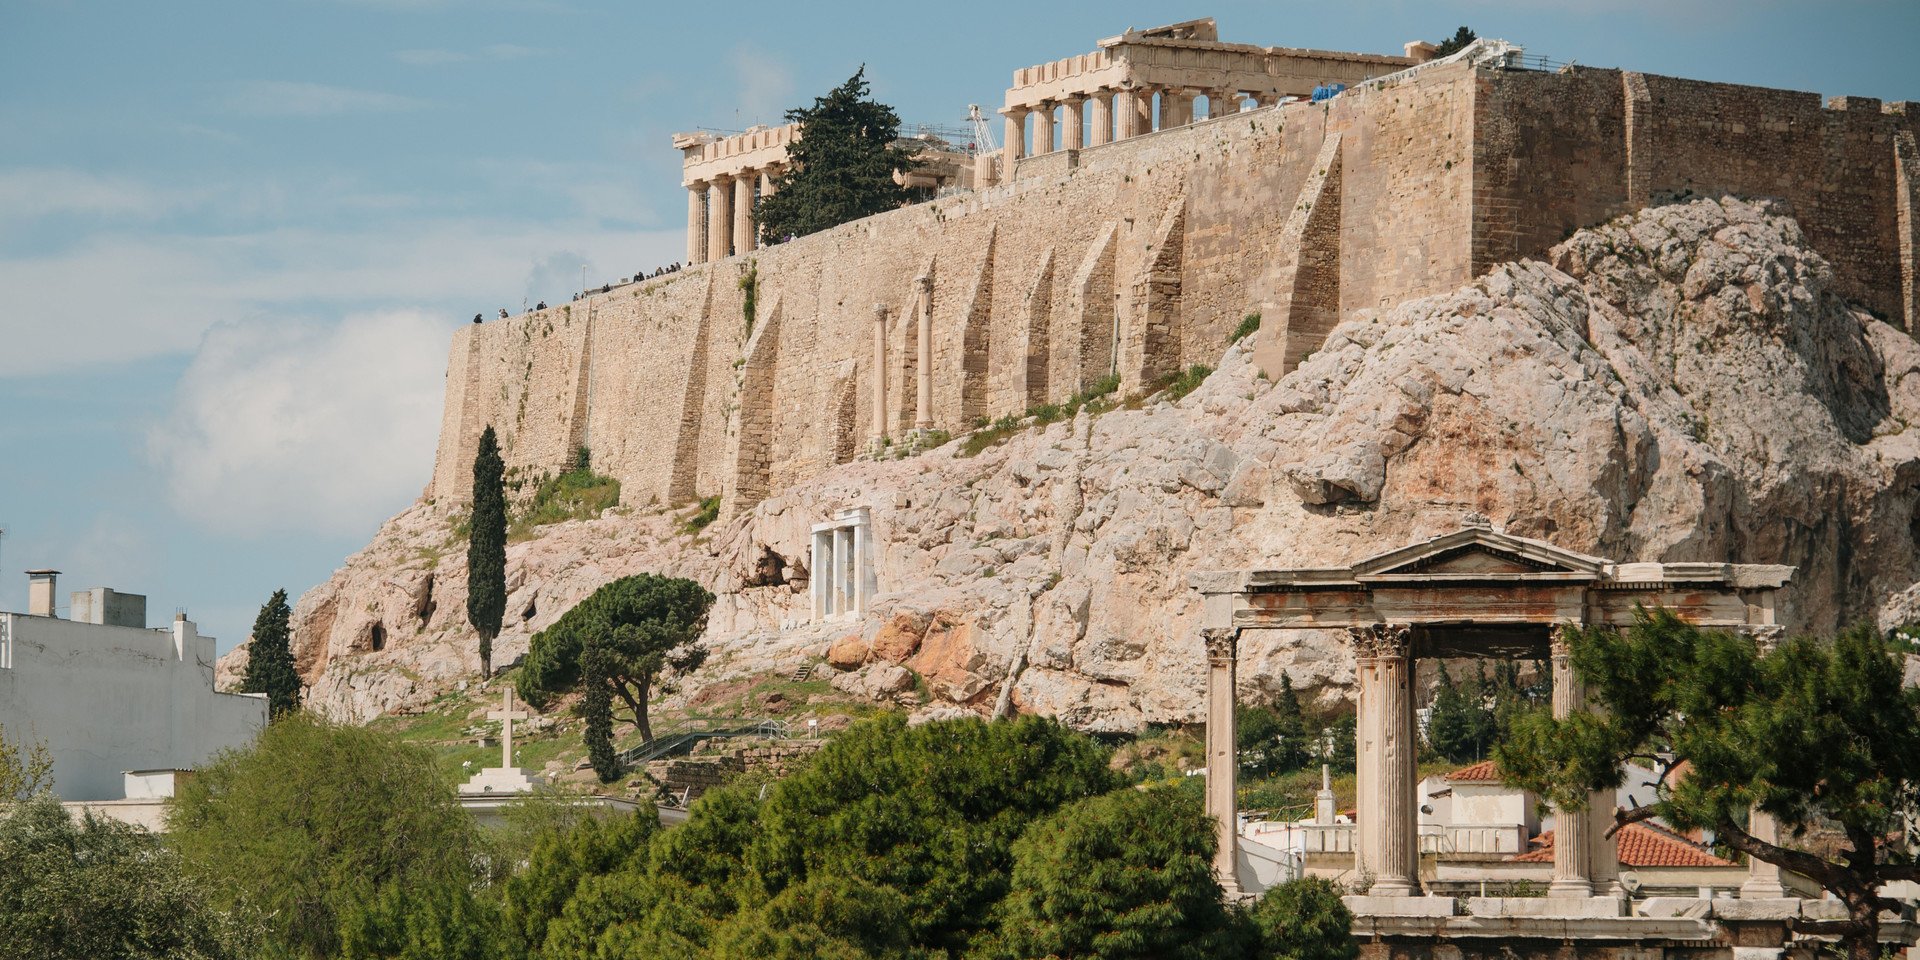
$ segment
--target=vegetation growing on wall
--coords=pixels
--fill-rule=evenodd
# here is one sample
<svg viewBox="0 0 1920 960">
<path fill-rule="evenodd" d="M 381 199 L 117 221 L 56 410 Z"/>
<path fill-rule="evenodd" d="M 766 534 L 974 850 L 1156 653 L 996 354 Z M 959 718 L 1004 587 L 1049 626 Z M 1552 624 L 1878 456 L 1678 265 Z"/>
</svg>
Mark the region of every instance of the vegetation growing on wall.
<svg viewBox="0 0 1920 960">
<path fill-rule="evenodd" d="M 758 283 L 757 262 L 749 261 L 745 272 L 738 281 L 738 285 L 743 294 L 742 300 L 746 334 L 751 335 L 755 325 L 756 317 Z"/>
<path fill-rule="evenodd" d="M 571 520 L 592 519 L 620 502 L 621 487 L 619 481 L 593 472 L 589 448 L 580 446 L 569 469 L 560 475 L 543 479 L 521 509 L 517 511 L 508 532 L 507 542 L 518 542 L 533 538 L 537 527 Z"/>
</svg>

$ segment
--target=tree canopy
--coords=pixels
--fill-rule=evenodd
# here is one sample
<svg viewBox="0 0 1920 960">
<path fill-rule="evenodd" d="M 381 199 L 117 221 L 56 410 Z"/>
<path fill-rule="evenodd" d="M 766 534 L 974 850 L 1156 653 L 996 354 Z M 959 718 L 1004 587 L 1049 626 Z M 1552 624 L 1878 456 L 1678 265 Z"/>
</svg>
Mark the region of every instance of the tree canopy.
<svg viewBox="0 0 1920 960">
<path fill-rule="evenodd" d="M 331 957 L 341 953 L 341 922 L 397 885 L 421 891 L 439 884 L 459 885 L 472 879 L 476 841 L 472 819 L 455 804 L 454 788 L 425 748 L 400 744 L 371 729 L 333 724 L 298 711 L 269 726 L 248 749 L 224 752 L 180 786 L 168 809 L 169 840 L 192 875 L 206 886 L 216 907 L 246 914 L 261 924 L 270 941 L 301 957 Z"/>
<path fill-rule="evenodd" d="M 505 555 L 508 519 L 504 485 L 504 464 L 493 427 L 489 425 L 481 436 L 472 467 L 472 509 L 469 520 L 467 617 L 479 636 L 479 652 L 482 676 L 490 675 L 492 642 L 501 629 L 506 604 Z"/>
<path fill-rule="evenodd" d="M 1626 630 L 1594 628 L 1569 632 L 1571 664 L 1598 708 L 1558 721 L 1542 710 L 1521 716 L 1495 755 L 1507 779 L 1569 809 L 1584 809 L 1590 790 L 1613 790 L 1623 781 L 1622 765 L 1629 758 L 1656 765 L 1662 774 L 1652 803 L 1616 813 L 1619 825 L 1657 817 L 1679 830 L 1705 829 L 1735 850 L 1809 877 L 1848 906 L 1848 921 L 1797 921 L 1797 931 L 1838 935 L 1854 960 L 1877 957 L 1878 911 L 1898 907 L 1877 892 L 1886 882 L 1920 879 L 1920 867 L 1904 851 L 1908 823 L 1920 813 L 1920 690 L 1903 687 L 1903 667 L 1882 635 L 1862 627 L 1830 639 L 1798 637 L 1763 656 L 1753 637 L 1696 628 L 1666 610 L 1641 611 Z M 1772 843 L 1748 831 L 1751 807 L 1776 817 L 1785 839 Z M 1824 853 L 1808 840 L 1825 833 Z"/>
<path fill-rule="evenodd" d="M 533 638 L 518 680 L 521 696 L 538 707 L 556 695 L 577 686 L 584 688 L 589 747 L 596 759 L 612 763 L 610 699 L 616 697 L 631 710 L 628 720 L 648 741 L 653 738 L 648 716 L 649 694 L 663 670 L 688 671 L 704 661 L 705 651 L 699 642 L 714 595 L 691 580 L 642 573 L 605 584 Z M 610 779 L 613 771 L 601 770 L 602 779 Z"/>
<path fill-rule="evenodd" d="M 209 904 L 201 888 L 185 874 L 178 857 L 156 836 L 139 828 L 87 814 L 76 822 L 53 796 L 42 794 L 30 800 L 0 806 L 0 956 L 63 960 L 129 957 L 164 957 L 197 960 L 251 956 L 245 928 Z"/>
<path fill-rule="evenodd" d="M 1451 37 L 1436 44 L 1435 58 L 1448 56 L 1459 51 L 1475 41 L 1477 37 L 1476 33 L 1465 25 L 1459 27 Z"/>
<path fill-rule="evenodd" d="M 900 119 L 891 107 L 872 100 L 862 66 L 849 80 L 808 106 L 786 112 L 785 119 L 802 125 L 788 152 L 790 164 L 775 182 L 776 192 L 760 199 L 754 214 L 762 239 L 771 242 L 802 236 L 901 206 L 909 194 L 893 180 L 894 171 L 909 171 L 917 165 L 910 151 L 898 146 Z"/>
<path fill-rule="evenodd" d="M 259 610 L 248 645 L 248 660 L 240 692 L 268 694 L 269 716 L 275 719 L 300 707 L 302 680 L 296 668 L 290 645 L 290 608 L 286 591 L 279 588 Z"/>
</svg>

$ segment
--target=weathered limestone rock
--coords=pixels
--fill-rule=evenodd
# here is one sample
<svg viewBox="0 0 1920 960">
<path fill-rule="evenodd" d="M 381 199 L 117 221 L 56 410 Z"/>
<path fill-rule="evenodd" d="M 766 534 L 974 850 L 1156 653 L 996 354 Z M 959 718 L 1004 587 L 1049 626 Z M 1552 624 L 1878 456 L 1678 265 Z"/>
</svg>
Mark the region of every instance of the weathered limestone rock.
<svg viewBox="0 0 1920 960">
<path fill-rule="evenodd" d="M 1542 260 L 1500 265 L 1464 288 L 1348 319 L 1290 374 L 1264 381 L 1241 345 L 1228 349 L 1211 378 L 1187 397 L 1030 430 L 968 459 L 948 447 L 900 460 L 847 462 L 693 538 L 679 532 L 679 512 L 641 510 L 552 526 L 508 550 L 511 601 L 495 662 L 512 662 L 535 632 L 606 580 L 643 570 L 696 578 L 718 595 L 707 637 L 715 655 L 678 697 L 725 678 L 784 672 L 823 656 L 866 670 L 850 683 L 879 700 L 898 695 L 877 667 L 902 665 L 924 676 L 938 706 L 988 713 L 1009 677 L 1011 706 L 1099 731 L 1199 718 L 1205 672 L 1190 570 L 1335 564 L 1453 528 L 1473 510 L 1514 532 L 1598 555 L 1646 560 L 1781 563 L 1799 566 L 1781 619 L 1792 629 L 1828 630 L 1862 619 L 1920 620 L 1920 523 L 1920 344 L 1837 296 L 1832 271 L 1780 209 L 1728 199 L 1663 206 L 1575 235 Z M 464 548 L 425 502 L 390 520 L 370 545 L 295 606 L 295 653 L 320 708 L 355 720 L 428 699 L 478 667 L 473 635 L 464 625 Z M 846 506 L 871 506 L 878 590 L 861 623 L 810 624 L 807 594 L 755 574 L 767 553 L 805 558 L 810 526 Z M 1336 636 L 1250 632 L 1240 640 L 1242 696 L 1268 697 L 1284 674 L 1319 697 L 1350 696 L 1355 661 Z"/>
</svg>

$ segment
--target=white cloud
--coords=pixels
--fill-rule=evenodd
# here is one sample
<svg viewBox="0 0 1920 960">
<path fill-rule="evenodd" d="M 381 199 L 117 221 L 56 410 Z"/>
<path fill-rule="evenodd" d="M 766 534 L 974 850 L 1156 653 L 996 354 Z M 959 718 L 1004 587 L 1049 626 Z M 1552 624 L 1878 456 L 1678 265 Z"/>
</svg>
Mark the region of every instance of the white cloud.
<svg viewBox="0 0 1920 960">
<path fill-rule="evenodd" d="M 412 49 L 397 51 L 393 56 L 398 62 L 415 66 L 436 66 L 472 62 L 501 62 L 528 58 L 541 55 L 546 51 L 535 48 L 512 44 L 493 44 L 471 51 L 457 51 L 441 49 Z"/>
<path fill-rule="evenodd" d="M 406 111 L 426 106 L 425 101 L 390 93 L 299 81 L 246 81 L 236 85 L 223 99 L 224 108 L 236 113 L 264 117 L 314 117 L 358 113 Z"/>
<path fill-rule="evenodd" d="M 783 60 L 749 45 L 740 45 L 728 56 L 737 86 L 737 105 L 742 123 L 780 124 L 786 110 L 792 108 L 795 85 L 791 71 Z"/>
<path fill-rule="evenodd" d="M 168 415 L 149 433 L 149 452 L 165 478 L 170 499 L 182 516 L 217 532 L 242 536 L 297 532 L 337 535 L 363 532 L 369 518 L 387 515 L 419 490 L 429 472 L 438 429 L 448 324 L 418 310 L 353 314 L 334 324 L 280 321 L 221 323 L 210 329 L 174 396 Z"/>
<path fill-rule="evenodd" d="M 0 170 L 0 224 L 17 225 L 25 221 L 53 215 L 113 216 L 142 218 L 154 216 L 174 206 L 177 198 L 146 184 L 125 178 L 99 175 L 77 170 L 53 168 L 14 168 Z"/>
</svg>

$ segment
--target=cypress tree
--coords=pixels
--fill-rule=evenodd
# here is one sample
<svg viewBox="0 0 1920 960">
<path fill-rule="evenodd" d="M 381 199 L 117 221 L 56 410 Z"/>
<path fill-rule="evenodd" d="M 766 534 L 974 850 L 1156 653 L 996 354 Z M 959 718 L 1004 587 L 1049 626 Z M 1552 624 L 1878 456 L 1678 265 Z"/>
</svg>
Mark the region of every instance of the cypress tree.
<svg viewBox="0 0 1920 960">
<path fill-rule="evenodd" d="M 590 643 L 580 657 L 580 669 L 583 694 L 581 710 L 585 723 L 583 735 L 592 767 L 602 782 L 612 782 L 620 775 L 620 767 L 612 743 L 612 689 L 610 675 L 613 671 L 611 654 L 599 644 Z"/>
<path fill-rule="evenodd" d="M 1277 761 L 1280 770 L 1295 770 L 1306 766 L 1311 759 L 1308 726 L 1300 700 L 1289 675 L 1283 673 L 1281 690 L 1276 699 L 1274 709 L 1278 722 L 1279 743 Z"/>
<path fill-rule="evenodd" d="M 280 588 L 272 594 L 268 602 L 261 607 L 252 630 L 247 668 L 240 688 L 242 692 L 268 694 L 269 714 L 273 719 L 299 708 L 301 693 L 301 678 L 296 669 L 290 647 L 290 608 L 286 591 Z"/>
<path fill-rule="evenodd" d="M 479 652 L 483 677 L 491 675 L 492 642 L 500 630 L 506 602 L 505 554 L 507 525 L 505 494 L 503 483 L 504 467 L 494 429 L 490 425 L 482 435 L 473 465 L 473 483 L 468 552 L 468 585 L 467 610 L 469 622 L 479 634 Z"/>
<path fill-rule="evenodd" d="M 789 110 L 784 119 L 801 124 L 800 136 L 789 146 L 790 165 L 777 181 L 777 192 L 760 200 L 754 213 L 763 239 L 771 242 L 802 236 L 901 206 L 907 200 L 907 191 L 893 180 L 894 171 L 909 171 L 917 165 L 909 152 L 896 144 L 900 122 L 892 107 L 871 100 L 863 66 L 844 84 L 816 100 L 812 107 Z"/>
</svg>

